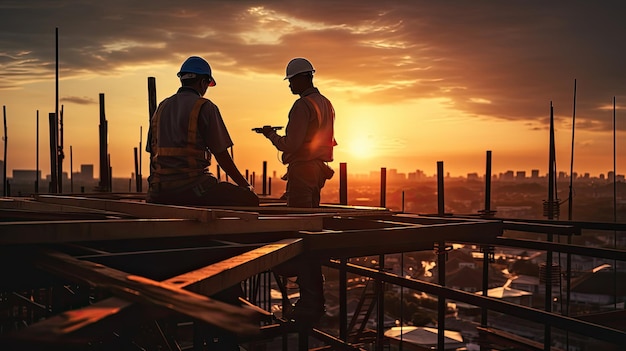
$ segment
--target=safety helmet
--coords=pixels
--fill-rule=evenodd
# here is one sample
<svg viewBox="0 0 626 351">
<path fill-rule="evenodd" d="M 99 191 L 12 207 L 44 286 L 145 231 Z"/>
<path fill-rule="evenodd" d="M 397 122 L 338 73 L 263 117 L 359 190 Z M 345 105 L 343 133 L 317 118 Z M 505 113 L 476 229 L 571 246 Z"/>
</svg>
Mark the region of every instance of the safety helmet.
<svg viewBox="0 0 626 351">
<path fill-rule="evenodd" d="M 198 75 L 208 75 L 211 80 L 208 86 L 215 86 L 216 83 L 212 75 L 211 68 L 207 61 L 200 57 L 196 56 L 191 56 L 184 61 L 177 75 L 181 80 L 183 79 L 194 78 Z"/>
<path fill-rule="evenodd" d="M 296 75 L 300 73 L 309 72 L 314 73 L 315 71 L 312 64 L 305 58 L 293 58 L 288 64 L 286 68 L 286 77 L 283 79 L 289 79 Z"/>
</svg>

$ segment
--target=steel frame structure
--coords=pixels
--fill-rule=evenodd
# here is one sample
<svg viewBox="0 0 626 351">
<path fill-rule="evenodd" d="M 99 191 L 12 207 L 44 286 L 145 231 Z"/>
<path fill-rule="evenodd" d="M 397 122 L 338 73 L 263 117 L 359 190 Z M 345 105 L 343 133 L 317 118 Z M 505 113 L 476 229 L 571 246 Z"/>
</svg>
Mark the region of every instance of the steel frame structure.
<svg viewBox="0 0 626 351">
<path fill-rule="evenodd" d="M 147 204 L 133 197 L 112 199 L 95 196 L 38 195 L 32 198 L 0 198 L 1 306 L 0 346 L 4 349 L 36 349 L 49 346 L 93 350 L 113 348 L 182 350 L 188 348 L 199 349 L 188 326 L 200 322 L 237 333 L 250 349 L 281 336 L 283 350 L 288 348 L 287 335 L 298 334 L 298 350 L 309 349 L 309 336 L 319 340 L 330 349 L 360 350 L 368 343 L 380 351 L 389 341 L 383 334 L 383 327 L 355 338 L 350 336 L 347 305 L 347 273 L 366 277 L 379 287 L 376 291 L 376 325 L 384 325 L 383 285 L 388 284 L 436 295 L 439 302 L 438 347 L 443 350 L 445 323 L 445 300 L 454 300 L 480 307 L 484 311 L 480 331 L 489 337 L 504 339 L 522 349 L 553 349 L 548 341 L 538 346 L 489 327 L 486 311 L 494 311 L 546 325 L 544 340 L 551 341 L 551 327 L 593 338 L 618 348 L 626 343 L 626 331 L 593 322 L 514 304 L 446 287 L 444 279 L 435 284 L 391 274 L 384 266 L 384 255 L 437 249 L 440 268 L 444 273 L 446 249 L 450 243 L 469 243 L 482 246 L 486 263 L 494 246 L 508 246 L 626 260 L 626 251 L 614 249 L 597 249 L 550 242 L 514 239 L 504 236 L 506 230 L 536 232 L 551 235 L 577 235 L 585 227 L 622 230 L 618 227 L 584 223 L 516 221 L 509 219 L 443 216 L 423 216 L 392 212 L 383 208 L 326 205 L 316 209 L 297 209 L 269 203 L 255 208 L 204 208 Z M 337 332 L 296 325 L 271 312 L 269 285 L 276 284 L 283 294 L 283 310 L 287 305 L 285 281 L 270 273 L 274 267 L 304 253 L 319 256 L 329 268 L 336 269 L 339 275 L 339 327 Z M 247 297 L 243 308 L 226 304 L 207 297 L 243 281 Z M 379 256 L 376 268 L 355 265 L 350 259 L 364 256 Z M 485 292 L 487 281 L 482 279 Z"/>
</svg>

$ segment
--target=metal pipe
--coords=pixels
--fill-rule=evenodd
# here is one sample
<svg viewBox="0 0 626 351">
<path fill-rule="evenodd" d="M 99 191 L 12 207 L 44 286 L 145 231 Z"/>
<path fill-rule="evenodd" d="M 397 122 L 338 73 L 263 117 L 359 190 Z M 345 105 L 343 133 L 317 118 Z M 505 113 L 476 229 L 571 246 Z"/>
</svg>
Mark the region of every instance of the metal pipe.
<svg viewBox="0 0 626 351">
<path fill-rule="evenodd" d="M 262 168 L 262 195 L 267 195 L 267 161 L 263 161 Z"/>
<path fill-rule="evenodd" d="M 380 207 L 386 207 L 386 168 L 382 167 L 384 168 L 381 168 L 381 174 L 380 193 Z"/>
<path fill-rule="evenodd" d="M 39 164 L 39 110 L 37 110 L 36 113 L 36 172 L 35 189 L 35 193 L 38 194 L 39 190 L 39 181 L 40 177 Z"/>
<path fill-rule="evenodd" d="M 492 164 L 492 151 L 488 150 L 486 153 L 486 162 L 485 185 L 485 204 L 484 215 L 489 217 L 493 215 L 490 207 L 491 193 L 491 178 L 492 168 L 491 170 Z"/>
<path fill-rule="evenodd" d="M 58 185 L 59 193 L 63 193 L 63 165 L 62 167 L 64 157 L 63 146 L 64 148 L 63 132 L 64 134 L 63 127 L 63 104 L 60 111 L 60 116 L 58 120 L 59 125 L 59 129 L 58 133 L 59 136 L 57 148 L 57 156 L 58 160 L 57 164 L 58 180 Z"/>
<path fill-rule="evenodd" d="M 100 118 L 99 131 L 99 139 L 100 143 L 99 147 L 100 155 L 99 153 L 100 167 L 100 183 L 99 185 L 100 191 L 107 192 L 112 191 L 109 182 L 109 166 L 107 158 L 108 152 L 107 138 L 108 128 L 106 119 L 105 114 L 105 97 L 103 93 L 99 93 L 99 98 Z"/>
<path fill-rule="evenodd" d="M 4 152 L 3 173 L 3 194 L 4 196 L 8 196 L 7 186 L 8 182 L 7 175 L 7 156 L 8 138 L 7 131 L 6 110 L 6 106 L 3 105 L 3 110 L 4 132 Z"/>
<path fill-rule="evenodd" d="M 50 158 L 51 162 L 50 166 L 51 170 L 51 181 L 50 185 L 49 192 L 54 193 L 58 193 L 57 178 L 57 143 L 56 122 L 55 113 L 49 113 L 49 134 Z"/>
<path fill-rule="evenodd" d="M 444 194 L 444 188 L 443 165 L 443 161 L 438 161 L 437 164 L 437 172 L 438 206 L 438 215 L 443 216 L 445 215 Z"/>
<path fill-rule="evenodd" d="M 57 182 L 55 192 L 62 193 L 62 181 L 61 166 L 62 168 L 61 160 L 59 154 L 59 133 L 58 129 L 59 123 L 59 59 L 58 31 L 58 26 L 55 29 L 55 115 L 55 119 L 54 124 L 55 128 L 54 132 L 56 137 L 55 138 L 55 158 L 57 158 L 57 162 L 55 162 L 56 168 L 52 170 L 57 174 Z"/>
<path fill-rule="evenodd" d="M 134 147 L 134 161 L 135 179 L 136 191 L 139 192 L 140 190 L 140 180 L 138 176 L 139 172 L 138 157 L 138 148 L 136 147 Z"/>
<path fill-rule="evenodd" d="M 555 149 L 554 126 L 554 112 L 552 101 L 550 103 L 550 119 L 549 142 L 549 161 L 548 176 L 549 180 L 548 189 L 548 219 L 553 219 L 554 211 L 554 206 L 555 196 L 554 192 L 555 184 Z M 553 252 L 549 249 L 546 253 L 545 286 L 545 291 L 544 308 L 546 312 L 551 312 L 552 296 L 552 268 Z M 544 350 L 549 351 L 551 348 L 551 326 L 546 323 L 544 333 Z M 553 235 L 549 232 L 547 235 L 547 242 L 553 242 Z"/>
<path fill-rule="evenodd" d="M 70 145 L 70 192 L 73 193 L 73 154 L 72 145 Z"/>
<path fill-rule="evenodd" d="M 339 190 L 339 203 L 342 205 L 347 205 L 348 203 L 347 190 L 347 163 L 343 162 L 344 163 L 340 163 L 340 169 Z"/>
</svg>

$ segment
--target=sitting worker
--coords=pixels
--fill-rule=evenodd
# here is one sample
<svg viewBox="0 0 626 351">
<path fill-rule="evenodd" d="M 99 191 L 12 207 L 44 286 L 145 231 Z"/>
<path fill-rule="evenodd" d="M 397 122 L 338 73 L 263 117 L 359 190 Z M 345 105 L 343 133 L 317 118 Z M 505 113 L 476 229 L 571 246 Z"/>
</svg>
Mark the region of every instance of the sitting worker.
<svg viewBox="0 0 626 351">
<path fill-rule="evenodd" d="M 333 176 L 334 172 L 326 163 L 333 161 L 333 147 L 337 145 L 334 136 L 334 125 L 335 113 L 331 103 L 313 84 L 313 75 L 315 71 L 311 62 L 304 58 L 294 58 L 287 65 L 285 79 L 288 79 L 292 94 L 299 96 L 290 110 L 284 136 L 278 135 L 275 129 L 269 126 L 263 127 L 263 133 L 282 154 L 282 162 L 288 166 L 286 177 L 287 178 L 286 193 L 287 206 L 308 208 L 319 207 L 321 190 L 327 180 Z M 290 317 L 296 321 L 315 322 L 326 312 L 324 307 L 323 280 L 320 258 L 304 256 L 275 268 L 276 273 L 287 276 L 298 275 L 297 282 L 300 289 L 300 297 Z"/>
<path fill-rule="evenodd" d="M 228 151 L 233 144 L 218 108 L 214 103 L 203 97 L 209 87 L 216 84 L 209 64 L 201 57 L 193 56 L 185 60 L 177 74 L 181 82 L 181 86 L 176 93 L 162 101 L 151 119 L 146 149 L 151 155 L 149 183 L 146 202 L 175 205 L 220 206 L 259 206 L 259 198 L 235 165 Z M 195 323 L 194 347 L 205 344 L 212 350 L 239 350 L 236 336 L 214 326 Z M 238 298 L 244 295 L 239 284 L 213 295 L 212 298 L 235 305 L 240 305 Z M 221 182 L 208 171 L 212 154 L 219 165 L 236 184 Z"/>
<path fill-rule="evenodd" d="M 218 108 L 214 103 L 203 97 L 209 87 L 216 84 L 209 65 L 202 57 L 192 56 L 183 63 L 178 74 L 182 85 L 176 93 L 161 102 L 151 120 L 146 149 L 151 155 L 150 165 L 149 188 L 147 195 L 147 202 L 177 205 L 225 206 L 258 206 L 259 200 L 249 183 L 237 168 L 228 151 L 233 144 Z M 218 181 L 208 170 L 211 160 L 212 154 L 221 168 L 236 184 Z"/>
</svg>

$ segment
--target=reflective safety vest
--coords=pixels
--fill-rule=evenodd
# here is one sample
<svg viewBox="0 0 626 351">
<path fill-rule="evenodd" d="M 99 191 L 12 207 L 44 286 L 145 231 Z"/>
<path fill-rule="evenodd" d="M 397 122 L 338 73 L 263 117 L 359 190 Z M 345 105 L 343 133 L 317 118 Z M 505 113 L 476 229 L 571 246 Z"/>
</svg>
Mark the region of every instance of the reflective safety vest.
<svg viewBox="0 0 626 351">
<path fill-rule="evenodd" d="M 327 162 L 333 161 L 333 147 L 337 145 L 334 135 L 334 124 L 335 114 L 334 109 L 330 101 L 320 94 L 321 98 L 319 103 L 313 96 L 309 95 L 302 97 L 302 99 L 316 116 L 317 123 L 310 123 L 304 142 L 300 149 L 293 153 L 283 153 L 283 163 L 289 163 L 295 161 L 301 161 L 317 159 Z"/>
<path fill-rule="evenodd" d="M 198 121 L 200 112 L 203 105 L 209 100 L 200 96 L 195 103 L 190 113 L 189 118 L 186 145 L 182 147 L 165 147 L 161 146 L 161 134 L 160 123 L 162 111 L 167 101 L 161 104 L 151 121 L 151 129 L 152 131 L 150 143 L 151 149 L 151 170 L 150 185 L 164 181 L 160 178 L 170 176 L 176 183 L 176 187 L 186 184 L 192 183 L 195 178 L 205 173 L 204 166 L 208 156 L 206 150 L 198 147 L 196 143 L 197 139 Z M 180 160 L 185 160 L 183 167 L 168 167 L 163 160 L 168 157 L 176 157 Z"/>
</svg>

